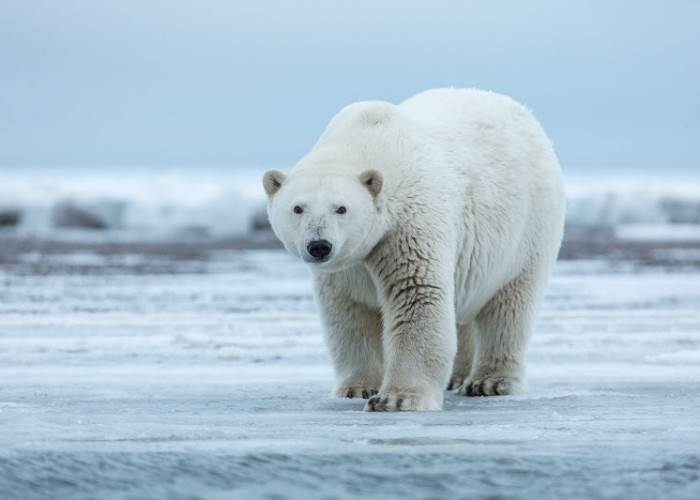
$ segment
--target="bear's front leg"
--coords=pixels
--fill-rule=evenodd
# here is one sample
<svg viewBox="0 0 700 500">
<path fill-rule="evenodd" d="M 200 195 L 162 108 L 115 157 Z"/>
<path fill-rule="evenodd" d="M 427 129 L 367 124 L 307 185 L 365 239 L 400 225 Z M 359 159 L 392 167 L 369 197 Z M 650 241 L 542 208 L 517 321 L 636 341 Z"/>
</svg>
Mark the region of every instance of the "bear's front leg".
<svg viewBox="0 0 700 500">
<path fill-rule="evenodd" d="M 324 326 L 325 339 L 331 356 L 336 374 L 337 384 L 333 392 L 333 397 L 344 398 L 368 398 L 378 393 L 382 378 L 382 359 L 381 316 L 379 310 L 353 300 L 349 296 L 348 286 L 357 286 L 358 282 L 349 279 L 347 271 L 330 274 L 320 274 L 315 277 L 316 294 Z M 367 274 L 363 268 L 355 271 L 355 279 L 358 272 Z"/>
<path fill-rule="evenodd" d="M 379 245 L 368 259 L 367 264 L 381 298 L 383 315 L 384 377 L 378 394 L 369 399 L 364 410 L 378 411 L 441 410 L 443 402 L 444 391 L 450 375 L 457 345 L 455 318 L 452 258 L 442 249 L 437 250 L 427 245 L 421 245 L 415 235 L 395 235 Z"/>
</svg>

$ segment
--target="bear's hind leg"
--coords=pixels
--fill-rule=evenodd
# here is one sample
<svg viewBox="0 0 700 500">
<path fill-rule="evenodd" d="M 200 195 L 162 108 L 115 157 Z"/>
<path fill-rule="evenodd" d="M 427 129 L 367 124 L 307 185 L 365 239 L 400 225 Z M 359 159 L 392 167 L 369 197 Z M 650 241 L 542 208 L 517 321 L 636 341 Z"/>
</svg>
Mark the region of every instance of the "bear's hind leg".
<svg viewBox="0 0 700 500">
<path fill-rule="evenodd" d="M 471 372 L 476 344 L 477 326 L 476 320 L 463 325 L 458 325 L 457 331 L 458 335 L 458 348 L 454 363 L 451 377 L 447 389 L 448 390 L 458 389 L 469 376 Z"/>
<path fill-rule="evenodd" d="M 525 390 L 524 375 L 524 356 L 528 340 L 534 325 L 535 315 L 540 296 L 539 286 L 542 281 L 537 279 L 537 275 L 529 272 L 525 272 L 503 287 L 484 307 L 477 316 L 478 331 L 474 364 L 471 374 L 458 389 L 459 394 L 470 396 L 483 396 L 516 394 Z"/>
</svg>

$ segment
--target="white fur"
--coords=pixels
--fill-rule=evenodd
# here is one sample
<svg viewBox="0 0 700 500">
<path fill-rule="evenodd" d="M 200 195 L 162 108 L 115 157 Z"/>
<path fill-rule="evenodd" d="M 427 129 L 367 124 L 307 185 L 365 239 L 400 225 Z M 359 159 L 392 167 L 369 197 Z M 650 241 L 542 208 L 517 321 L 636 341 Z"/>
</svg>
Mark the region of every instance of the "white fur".
<svg viewBox="0 0 700 500">
<path fill-rule="evenodd" d="M 273 229 L 291 253 L 309 260 L 306 243 L 319 237 L 333 243 L 330 260 L 311 266 L 328 344 L 338 378 L 337 397 L 368 397 L 367 410 L 436 410 L 442 408 L 444 388 L 449 384 L 465 395 L 511 394 L 524 389 L 523 357 L 546 281 L 560 245 L 564 218 L 564 206 L 559 165 L 551 143 L 532 114 L 508 97 L 478 90 L 440 89 L 423 92 L 397 105 L 381 102 L 360 102 L 344 108 L 333 119 L 313 149 L 294 167 L 288 178 L 276 171 L 265 175 L 269 214 Z M 304 206 L 302 215 L 292 212 L 295 205 Z M 334 212 L 341 205 L 347 208 L 345 215 Z"/>
</svg>

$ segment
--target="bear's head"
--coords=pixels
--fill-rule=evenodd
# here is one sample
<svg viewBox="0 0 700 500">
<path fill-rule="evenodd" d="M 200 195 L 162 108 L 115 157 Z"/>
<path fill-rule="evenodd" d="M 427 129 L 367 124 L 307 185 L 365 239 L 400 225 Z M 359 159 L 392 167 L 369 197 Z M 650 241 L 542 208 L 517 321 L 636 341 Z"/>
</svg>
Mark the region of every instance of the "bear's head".
<svg viewBox="0 0 700 500">
<path fill-rule="evenodd" d="M 274 232 L 291 254 L 301 258 L 319 271 L 334 272 L 350 267 L 361 262 L 374 247 L 382 236 L 382 219 L 378 201 L 382 188 L 382 176 L 377 170 L 367 170 L 359 175 L 343 172 L 323 173 L 298 170 L 286 177 L 281 171 L 271 170 L 264 174 L 263 185 L 268 197 L 268 214 Z"/>
</svg>

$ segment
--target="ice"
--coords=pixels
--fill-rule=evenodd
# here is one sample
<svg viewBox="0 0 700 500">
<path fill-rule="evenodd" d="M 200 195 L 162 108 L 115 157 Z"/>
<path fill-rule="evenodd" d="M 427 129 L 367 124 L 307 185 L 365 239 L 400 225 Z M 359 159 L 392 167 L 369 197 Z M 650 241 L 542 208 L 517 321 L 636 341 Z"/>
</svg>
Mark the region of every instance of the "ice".
<svg viewBox="0 0 700 500">
<path fill-rule="evenodd" d="M 169 257 L 144 254 L 107 255 L 84 250 L 52 254 L 35 273 L 37 254 L 0 267 L 0 495 L 3 499 L 66 498 L 452 498 L 699 498 L 700 481 L 700 271 L 659 267 L 625 267 L 598 260 L 561 261 L 552 279 L 529 353 L 529 394 L 511 397 L 469 398 L 448 394 L 444 412 L 380 414 L 362 412 L 363 401 L 330 399 L 333 380 L 306 267 L 279 251 L 213 251 L 195 261 L 181 259 L 162 265 Z"/>
<path fill-rule="evenodd" d="M 624 224 L 616 227 L 615 232 L 616 239 L 631 241 L 648 241 L 652 240 L 673 241 L 700 241 L 700 224 Z"/>
<path fill-rule="evenodd" d="M 13 230 L 21 235 L 66 240 L 155 241 L 180 238 L 206 239 L 245 235 L 264 225 L 264 196 L 261 184 L 262 168 L 191 168 L 126 168 L 101 171 L 94 169 L 10 169 L 0 173 L 0 218 L 5 220 L 4 226 L 16 226 Z M 565 174 L 569 228 L 609 228 L 622 239 L 646 240 L 653 239 L 700 240 L 700 177 L 696 174 L 665 176 L 661 174 L 615 177 L 595 170 L 584 174 Z"/>
<path fill-rule="evenodd" d="M 22 215 L 18 228 L 19 234 L 79 239 L 95 239 L 95 229 L 109 229 L 109 239 L 154 240 L 186 234 L 201 237 L 218 237 L 244 234 L 250 231 L 255 215 L 264 209 L 264 197 L 260 184 L 261 170 L 252 168 L 220 169 L 204 168 L 168 169 L 160 168 L 129 168 L 104 170 L 31 168 L 27 169 L 8 169 L 0 174 L 0 208 L 6 207 L 6 211 L 19 209 Z M 87 230 L 68 232 L 65 228 L 83 228 Z"/>
</svg>

